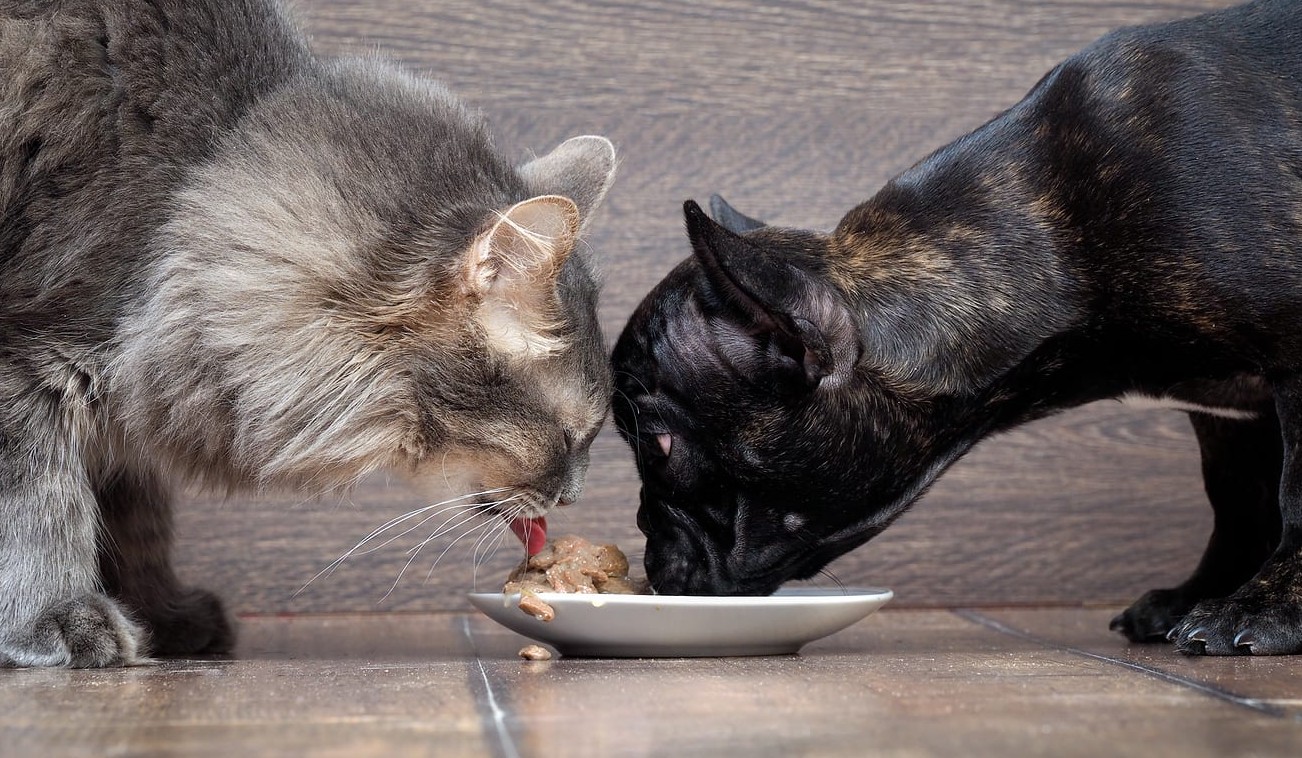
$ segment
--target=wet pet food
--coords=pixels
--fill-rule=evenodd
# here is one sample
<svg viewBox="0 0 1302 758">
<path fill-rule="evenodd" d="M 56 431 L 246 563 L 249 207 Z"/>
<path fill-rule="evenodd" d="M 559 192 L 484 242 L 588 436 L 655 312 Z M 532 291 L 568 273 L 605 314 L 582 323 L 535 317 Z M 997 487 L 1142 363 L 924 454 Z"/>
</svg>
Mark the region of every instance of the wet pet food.
<svg viewBox="0 0 1302 758">
<path fill-rule="evenodd" d="M 508 595 L 520 593 L 519 608 L 543 621 L 550 621 L 555 617 L 554 609 L 538 597 L 538 593 L 621 594 L 645 594 L 650 591 L 645 579 L 628 577 L 629 563 L 624 553 L 614 544 L 598 545 L 575 535 L 567 535 L 548 542 L 540 551 L 523 562 L 510 574 L 503 590 Z"/>
<path fill-rule="evenodd" d="M 524 660 L 533 661 L 546 661 L 552 659 L 552 653 L 546 648 L 535 644 L 525 645 L 518 653 L 518 656 Z"/>
</svg>

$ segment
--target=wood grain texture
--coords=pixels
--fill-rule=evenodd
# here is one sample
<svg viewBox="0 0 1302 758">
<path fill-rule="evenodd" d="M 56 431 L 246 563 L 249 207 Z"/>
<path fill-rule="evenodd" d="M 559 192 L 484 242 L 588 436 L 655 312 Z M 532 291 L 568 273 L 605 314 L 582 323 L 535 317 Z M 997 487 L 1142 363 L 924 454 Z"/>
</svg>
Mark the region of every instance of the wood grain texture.
<svg viewBox="0 0 1302 758">
<path fill-rule="evenodd" d="M 594 756 L 995 756 L 1297 756 L 1302 727 L 1297 677 L 1292 659 L 1186 658 L 1166 646 L 1130 646 L 1105 628 L 1106 612 L 1071 610 L 981 614 L 889 609 L 803 649 L 799 656 L 661 660 L 560 659 L 525 663 L 515 656 L 525 640 L 484 618 L 446 614 L 371 614 L 248 618 L 236 660 L 169 661 L 160 665 L 116 670 L 0 670 L 0 752 L 7 756 L 376 756 Z"/>
<path fill-rule="evenodd" d="M 1016 102 L 1054 63 L 1112 28 L 1178 17 L 1228 4 L 1222 0 L 1059 0 L 1048 2 L 997 0 L 754 3 L 737 0 L 531 3 L 517 0 L 298 0 L 300 15 L 322 53 L 385 54 L 442 80 L 490 119 L 500 147 L 523 158 L 577 133 L 610 135 L 620 151 L 620 174 L 589 235 L 606 275 L 601 317 L 611 343 L 639 300 L 686 253 L 680 203 L 719 190 L 743 211 L 779 224 L 826 228 L 900 170 Z M 918 506 L 882 537 L 832 566 L 840 582 L 892 586 L 902 605 L 1126 602 L 1151 586 L 1175 584 L 1195 565 L 1211 523 L 1199 480 L 1196 446 L 1182 414 L 1101 404 L 1074 411 L 989 440 L 948 472 Z M 377 480 L 363 485 L 346 500 L 189 498 L 180 511 L 177 556 L 184 576 L 222 591 L 237 611 L 462 609 L 464 590 L 495 584 L 519 555 L 512 544 L 475 572 L 473 536 L 449 548 L 427 581 L 426 574 L 448 541 L 427 545 L 404 573 L 410 541 L 355 559 L 294 597 L 294 591 L 381 522 L 422 504 L 411 490 Z M 638 485 L 629 454 L 610 429 L 595 443 L 589 488 L 582 501 L 553 518 L 554 529 L 614 540 L 639 555 L 642 541 L 633 523 Z"/>
</svg>

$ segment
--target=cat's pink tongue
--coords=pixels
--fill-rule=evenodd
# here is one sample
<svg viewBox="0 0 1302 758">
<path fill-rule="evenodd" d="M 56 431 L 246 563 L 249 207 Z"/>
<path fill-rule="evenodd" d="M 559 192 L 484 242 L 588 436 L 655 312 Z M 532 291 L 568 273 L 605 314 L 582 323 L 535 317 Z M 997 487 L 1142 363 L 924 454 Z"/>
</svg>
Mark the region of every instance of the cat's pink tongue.
<svg viewBox="0 0 1302 758">
<path fill-rule="evenodd" d="M 518 517 L 510 521 L 510 527 L 526 548 L 527 555 L 532 556 L 540 552 L 545 544 L 547 527 L 545 517 L 532 518 Z"/>
</svg>

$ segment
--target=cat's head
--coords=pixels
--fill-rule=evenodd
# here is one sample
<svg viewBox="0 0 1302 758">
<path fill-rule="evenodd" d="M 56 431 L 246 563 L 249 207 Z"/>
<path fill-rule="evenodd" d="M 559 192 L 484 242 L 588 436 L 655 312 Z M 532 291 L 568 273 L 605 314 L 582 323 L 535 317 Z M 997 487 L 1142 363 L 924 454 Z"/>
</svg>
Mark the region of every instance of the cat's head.
<svg viewBox="0 0 1302 758">
<path fill-rule="evenodd" d="M 495 149 L 481 120 L 466 111 L 441 88 L 373 61 L 340 65 L 263 99 L 208 163 L 193 170 L 177 194 L 155 245 L 150 292 L 125 325 L 115 385 L 125 397 L 124 423 L 131 434 L 192 475 L 227 486 L 293 486 L 315 490 L 345 485 L 379 467 L 406 471 L 435 491 L 450 488 L 479 502 L 503 501 L 500 512 L 532 517 L 576 498 L 582 487 L 589 445 L 606 415 L 610 393 L 609 366 L 596 316 L 598 285 L 595 263 L 580 235 L 613 180 L 616 154 L 602 137 L 575 137 L 540 157 L 517 164 Z"/>
<path fill-rule="evenodd" d="M 612 410 L 618 430 L 633 447 L 642 484 L 638 524 L 647 537 L 645 564 L 655 590 L 667 594 L 768 594 L 788 580 L 812 577 L 834 559 L 878 534 L 911 503 L 951 457 L 952 445 L 936 422 L 944 407 L 906 391 L 908 381 L 886 378 L 863 353 L 874 345 L 890 355 L 880 335 L 865 334 L 862 311 L 841 263 L 847 241 L 839 235 L 767 227 L 716 201 L 714 213 L 727 227 L 707 217 L 694 202 L 684 208 L 693 253 L 653 289 L 632 316 L 613 350 L 616 392 Z"/>
</svg>

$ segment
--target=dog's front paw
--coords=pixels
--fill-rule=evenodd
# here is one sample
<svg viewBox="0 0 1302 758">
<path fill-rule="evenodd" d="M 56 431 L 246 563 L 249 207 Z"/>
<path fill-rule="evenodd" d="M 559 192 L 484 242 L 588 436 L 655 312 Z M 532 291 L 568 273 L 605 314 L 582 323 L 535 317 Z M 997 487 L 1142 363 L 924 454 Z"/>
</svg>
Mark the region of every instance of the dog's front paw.
<svg viewBox="0 0 1302 758">
<path fill-rule="evenodd" d="M 1166 640 L 1170 632 L 1191 609 L 1196 602 L 1179 589 L 1155 589 L 1146 593 L 1127 609 L 1111 620 L 1110 629 L 1120 632 L 1132 642 L 1156 642 Z"/>
<path fill-rule="evenodd" d="M 151 629 L 151 648 L 154 653 L 161 656 L 218 655 L 231 652 L 235 638 L 234 627 L 224 610 L 222 602 L 214 593 L 199 589 L 191 589 L 180 592 L 164 601 L 157 601 L 148 608 L 142 608 L 139 612 Z"/>
<path fill-rule="evenodd" d="M 25 666 L 64 666 L 81 668 L 135 665 L 148 662 L 143 653 L 145 635 L 139 626 L 125 614 L 115 601 L 100 594 L 89 594 L 56 603 L 45 609 L 23 628 L 9 631 L 0 642 L 0 659 L 10 665 Z"/>
<path fill-rule="evenodd" d="M 1296 597 L 1269 591 L 1263 584 L 1247 585 L 1227 598 L 1199 602 L 1170 634 L 1178 650 L 1189 655 L 1230 655 L 1241 654 L 1270 655 L 1302 653 L 1302 605 Z"/>
</svg>

